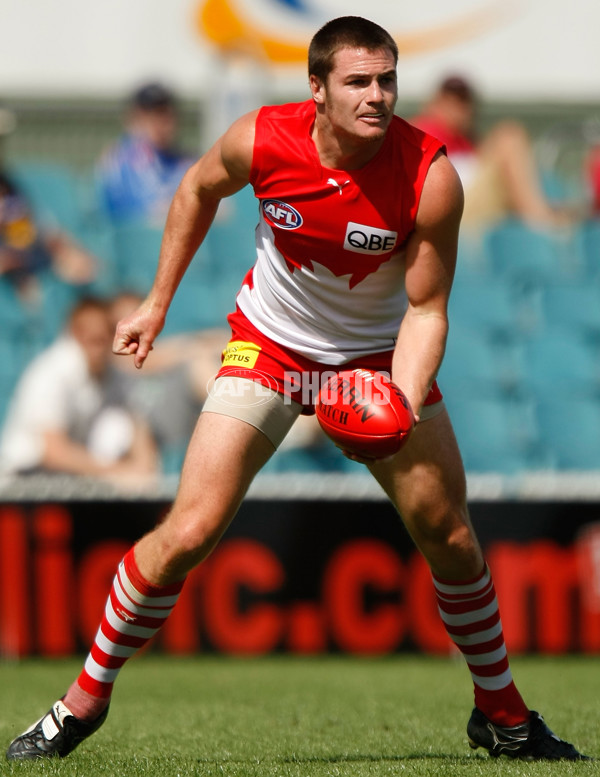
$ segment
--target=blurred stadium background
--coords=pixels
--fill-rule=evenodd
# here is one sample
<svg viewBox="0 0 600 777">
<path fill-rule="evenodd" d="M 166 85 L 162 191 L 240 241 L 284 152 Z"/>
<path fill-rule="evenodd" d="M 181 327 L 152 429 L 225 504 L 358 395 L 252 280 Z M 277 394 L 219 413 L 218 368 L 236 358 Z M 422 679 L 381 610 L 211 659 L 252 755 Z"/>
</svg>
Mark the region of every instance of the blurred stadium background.
<svg viewBox="0 0 600 777">
<path fill-rule="evenodd" d="M 451 309 L 452 330 L 440 379 L 465 459 L 472 501 L 487 543 L 556 543 L 558 556 L 544 556 L 519 589 L 523 597 L 558 560 L 570 569 L 561 592 L 578 590 L 589 631 L 556 643 L 523 637 L 523 623 L 507 630 L 523 649 L 597 650 L 599 592 L 585 600 L 583 575 L 596 575 L 593 537 L 600 490 L 600 221 L 592 218 L 584 165 L 590 146 L 600 139 L 600 54 L 595 37 L 600 11 L 584 0 L 563 3 L 534 0 L 515 5 L 465 0 L 449 5 L 439 0 L 420 6 L 372 0 L 367 12 L 397 35 L 401 49 L 399 114 L 413 115 L 443 74 L 457 71 L 471 77 L 483 96 L 479 120 L 482 130 L 504 117 L 518 117 L 530 131 L 544 188 L 551 199 L 582 214 L 571 227 L 547 233 L 511 220 L 498 224 L 474 240 L 463 239 Z M 3 158 L 41 215 L 55 219 L 102 259 L 103 272 L 94 289 L 105 294 L 134 286 L 144 291 L 154 270 L 161 230 L 140 225 L 112 228 L 98 203 L 92 169 L 102 150 L 121 132 L 123 101 L 133 87 L 150 77 L 166 80 L 181 96 L 181 145 L 199 154 L 231 118 L 261 102 L 306 97 L 303 52 L 310 34 L 322 21 L 342 13 L 365 13 L 364 3 L 329 0 L 200 0 L 107 2 L 84 14 L 75 0 L 21 4 L 10 0 L 0 10 L 5 43 L 0 51 L 1 103 L 16 116 L 17 127 L 3 142 Z M 0 484 L 1 577 L 7 582 L 17 569 L 27 594 L 42 596 L 30 579 L 29 563 L 52 536 L 58 543 L 54 560 L 69 582 L 59 554 L 69 552 L 77 560 L 113 535 L 100 532 L 83 539 L 81 524 L 92 514 L 101 522 L 107 500 L 134 518 L 126 536 L 155 519 L 175 490 L 174 469 L 152 490 L 124 495 L 90 482 L 42 478 Z M 310 499 L 318 515 L 329 515 L 332 499 L 372 513 L 381 496 L 361 468 L 340 458 L 323 460 L 290 450 L 257 479 L 238 529 L 277 549 L 278 557 L 297 567 L 290 545 L 302 527 L 282 538 L 285 527 L 273 520 L 268 531 L 258 529 L 266 509 L 285 521 Z M 222 213 L 176 299 L 167 327 L 171 333 L 222 325 L 243 274 L 252 261 L 248 253 L 257 210 L 250 193 L 242 191 Z M 43 309 L 29 313 L 16 304 L 8 284 L 0 277 L 0 423 L 19 375 L 30 359 L 57 336 L 74 292 L 48 276 Z M 71 652 L 82 637 L 45 649 L 38 636 L 51 626 L 19 621 L 17 600 L 6 592 L 0 604 L 4 653 Z M 329 644 L 319 637 L 318 610 L 297 606 L 288 642 L 316 650 Z M 401 546 L 402 563 L 411 563 L 402 538 L 378 528 L 381 543 Z M 197 649 L 195 641 L 178 631 L 173 643 Z M 59 502 L 67 511 L 48 516 L 44 509 Z M 357 517 L 350 523 L 359 538 L 365 531 Z M 282 647 L 284 639 L 253 643 Z M 405 644 L 399 633 L 386 646 Z M 335 543 L 332 527 L 323 543 Z M 330 527 L 345 525 L 338 515 Z M 332 549 L 322 551 L 325 566 Z M 109 526 L 118 538 L 122 527 Z M 354 541 L 348 528 L 341 537 Z M 308 637 L 298 636 L 304 623 Z"/>
</svg>

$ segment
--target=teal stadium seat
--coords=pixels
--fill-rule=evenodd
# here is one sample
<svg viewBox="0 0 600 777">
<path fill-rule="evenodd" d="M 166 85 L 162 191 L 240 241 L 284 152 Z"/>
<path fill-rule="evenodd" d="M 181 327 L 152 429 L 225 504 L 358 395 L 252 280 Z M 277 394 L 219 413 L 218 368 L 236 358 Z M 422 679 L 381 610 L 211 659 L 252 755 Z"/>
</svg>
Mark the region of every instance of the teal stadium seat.
<svg viewBox="0 0 600 777">
<path fill-rule="evenodd" d="M 170 334 L 194 331 L 210 327 L 225 325 L 225 314 L 232 309 L 234 298 L 225 301 L 225 293 L 210 255 L 206 241 L 191 262 L 183 280 L 178 289 L 168 314 L 164 332 Z M 135 222 L 114 227 L 113 234 L 116 262 L 116 273 L 118 280 L 118 290 L 129 290 L 145 296 L 152 284 L 157 267 L 163 231 L 158 228 Z"/>
<path fill-rule="evenodd" d="M 2 339 L 9 339 L 15 336 L 23 325 L 27 315 L 27 310 L 18 298 L 14 284 L 5 277 L 0 276 L 0 318 L 2 326 L 0 332 Z"/>
<path fill-rule="evenodd" d="M 0 372 L 0 433 L 5 422 L 17 381 L 15 377 Z"/>
<path fill-rule="evenodd" d="M 101 219 L 97 220 L 93 218 L 86 221 L 81 227 L 76 237 L 82 246 L 97 259 L 97 274 L 93 281 L 88 285 L 89 292 L 94 295 L 105 297 L 112 296 L 120 287 L 120 280 L 118 276 L 112 227 Z"/>
<path fill-rule="evenodd" d="M 0 339 L 0 376 L 4 386 L 14 380 L 15 376 L 18 376 L 23 366 L 22 359 L 18 351 L 18 344 L 15 343 L 14 339 L 3 335 Z"/>
<path fill-rule="evenodd" d="M 84 215 L 81 193 L 81 183 L 75 173 L 66 166 L 54 163 L 38 162 L 20 162 L 10 169 L 11 176 L 27 197 L 36 216 L 43 223 L 56 224 L 73 234 L 78 234 Z"/>
<path fill-rule="evenodd" d="M 600 275 L 600 219 L 594 220 L 587 220 L 581 223 L 576 234 L 576 239 L 582 259 L 583 269 L 587 278 L 597 280 Z"/>
<path fill-rule="evenodd" d="M 466 325 L 451 324 L 444 358 L 438 379 L 442 392 L 458 396 L 493 396 L 506 395 L 513 392 L 521 370 L 519 362 L 519 349 L 513 346 L 503 347 L 492 343 L 475 323 L 470 328 Z"/>
<path fill-rule="evenodd" d="M 548 464 L 545 451 L 541 448 L 533 402 L 529 401 L 496 397 L 457 397 L 447 396 L 446 402 L 462 455 L 466 470 L 470 472 L 495 472 L 505 474 L 514 474 L 519 471 L 538 469 Z"/>
<path fill-rule="evenodd" d="M 587 279 L 583 279 L 577 282 L 551 284 L 545 287 L 542 293 L 542 300 L 545 320 L 548 326 L 553 327 L 558 326 L 586 336 L 593 340 L 600 338 L 600 290 L 597 284 Z"/>
<path fill-rule="evenodd" d="M 210 255 L 212 264 L 223 298 L 230 299 L 232 304 L 246 274 L 256 261 L 255 242 L 255 230 L 259 219 L 258 212 L 258 203 L 251 188 L 247 186 L 233 196 L 222 201 L 216 217 L 208 233 L 206 242 Z"/>
<path fill-rule="evenodd" d="M 93 293 L 93 288 L 86 286 L 80 287 L 71 285 L 63 281 L 50 271 L 47 271 L 40 276 L 42 294 L 39 315 L 39 327 L 38 342 L 41 347 L 48 345 L 59 335 L 64 328 L 73 305 L 84 295 Z"/>
<path fill-rule="evenodd" d="M 513 297 L 509 285 L 500 278 L 478 277 L 461 278 L 455 282 L 450 299 L 449 314 L 451 325 L 456 325 L 465 329 L 475 329 L 481 334 L 493 340 L 503 340 L 511 339 L 518 335 L 519 321 L 517 308 L 513 303 Z"/>
<path fill-rule="evenodd" d="M 594 398 L 579 398 L 575 401 L 568 401 L 556 396 L 545 396 L 538 404 L 537 414 L 542 441 L 555 460 L 557 468 L 561 470 L 575 470 L 584 471 L 600 469 L 600 402 Z"/>
<path fill-rule="evenodd" d="M 164 334 L 174 334 L 197 331 L 218 327 L 227 327 L 226 315 L 234 309 L 234 298 L 228 299 L 212 276 L 207 273 L 206 279 L 192 276 L 185 276 L 176 293 L 168 314 Z M 198 255 L 194 261 L 199 260 Z"/>
<path fill-rule="evenodd" d="M 487 231 L 486 241 L 491 271 L 496 275 L 508 279 L 515 287 L 550 282 L 558 278 L 566 279 L 576 277 L 581 269 L 570 233 L 545 231 L 541 229 L 535 229 L 518 220 L 507 220 Z"/>
<path fill-rule="evenodd" d="M 490 276 L 491 266 L 488 244 L 485 233 L 465 231 L 460 232 L 455 275 L 455 284 L 468 279 L 481 280 Z"/>
<path fill-rule="evenodd" d="M 540 182 L 544 195 L 551 203 L 555 203 L 559 206 L 567 202 L 574 192 L 572 192 L 567 179 L 557 171 L 546 167 L 540 170 Z"/>
<path fill-rule="evenodd" d="M 541 333 L 527 341 L 525 345 L 526 373 L 523 377 L 527 387 L 539 401 L 555 396 L 574 401 L 600 395 L 600 368 L 593 350 L 581 335 L 570 328 L 558 327 L 549 327 Z"/>
<path fill-rule="evenodd" d="M 41 285 L 42 298 L 39 306 L 31 307 L 26 305 L 18 298 L 15 288 L 11 282 L 4 278 L 0 278 L 0 339 L 3 349 L 3 357 L 2 368 L 19 371 L 54 337 L 54 331 L 46 322 L 45 307 L 51 305 L 46 293 L 46 288 L 43 277 Z"/>
<path fill-rule="evenodd" d="M 39 321 L 21 304 L 16 295 L 13 285 L 4 278 L 0 278 L 0 424 L 2 423 L 13 392 L 20 375 L 30 359 L 38 352 L 41 347 L 38 342 L 40 331 Z"/>
<path fill-rule="evenodd" d="M 149 291 L 153 281 L 157 266 L 162 236 L 162 229 L 151 227 L 144 223 L 134 222 L 113 227 L 113 239 L 116 273 L 120 290 L 128 290 L 144 295 Z"/>
</svg>

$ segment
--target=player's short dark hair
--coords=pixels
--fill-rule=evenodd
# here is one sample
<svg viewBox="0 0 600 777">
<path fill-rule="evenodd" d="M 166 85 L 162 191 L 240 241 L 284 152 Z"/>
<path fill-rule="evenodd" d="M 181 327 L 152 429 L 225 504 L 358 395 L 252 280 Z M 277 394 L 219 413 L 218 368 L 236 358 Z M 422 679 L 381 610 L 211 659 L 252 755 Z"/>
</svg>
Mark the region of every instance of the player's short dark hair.
<svg viewBox="0 0 600 777">
<path fill-rule="evenodd" d="M 358 16 L 344 16 L 331 20 L 318 30 L 311 40 L 308 53 L 308 66 L 309 76 L 313 75 L 325 82 L 333 67 L 334 56 L 339 49 L 347 47 L 358 48 L 364 48 L 370 51 L 381 49 L 389 49 L 393 55 L 396 64 L 398 60 L 398 47 L 391 35 L 383 28 L 374 22 Z"/>
</svg>

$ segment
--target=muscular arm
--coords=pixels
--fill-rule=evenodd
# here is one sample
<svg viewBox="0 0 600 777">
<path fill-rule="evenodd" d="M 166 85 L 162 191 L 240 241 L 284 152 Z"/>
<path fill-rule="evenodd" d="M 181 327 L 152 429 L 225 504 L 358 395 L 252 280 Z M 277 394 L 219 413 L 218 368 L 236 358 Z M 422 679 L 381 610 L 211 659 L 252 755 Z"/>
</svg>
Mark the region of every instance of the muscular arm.
<svg viewBox="0 0 600 777">
<path fill-rule="evenodd" d="M 167 312 L 179 284 L 189 264 L 205 237 L 217 211 L 221 199 L 231 195 L 243 188 L 249 180 L 253 149 L 256 111 L 242 117 L 188 170 L 175 194 L 169 210 L 162 242 L 157 270 L 152 288 L 139 309 L 118 324 L 113 351 L 119 354 L 133 354 L 136 366 L 141 367 L 164 323 Z"/>
<path fill-rule="evenodd" d="M 447 306 L 455 269 L 459 227 L 463 204 L 462 188 L 456 172 L 446 157 L 440 153 L 432 163 L 423 188 L 415 229 L 408 242 L 406 253 L 406 273 L 405 282 L 408 301 L 408 309 L 401 325 L 393 359 L 392 376 L 408 397 L 416 415 L 420 414 L 423 403 L 436 376 L 443 358 L 448 330 Z"/>
</svg>

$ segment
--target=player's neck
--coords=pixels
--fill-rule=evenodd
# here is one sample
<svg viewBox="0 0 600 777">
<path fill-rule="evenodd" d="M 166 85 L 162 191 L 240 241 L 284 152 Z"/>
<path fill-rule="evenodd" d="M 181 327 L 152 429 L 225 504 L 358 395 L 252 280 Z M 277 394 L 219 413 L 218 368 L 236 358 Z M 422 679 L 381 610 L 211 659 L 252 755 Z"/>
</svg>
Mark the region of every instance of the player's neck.
<svg viewBox="0 0 600 777">
<path fill-rule="evenodd" d="M 367 164 L 379 151 L 385 140 L 385 136 L 378 139 L 371 139 L 357 138 L 350 136 L 344 136 L 328 131 L 326 127 L 321 127 L 316 121 L 312 133 L 312 138 L 322 166 L 328 168 L 342 170 L 356 170 Z"/>
</svg>

